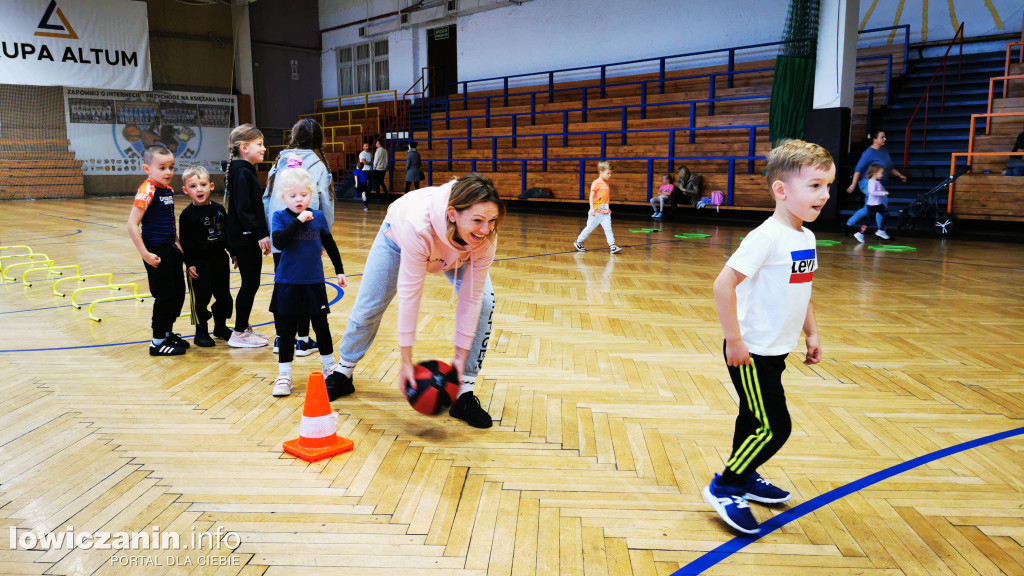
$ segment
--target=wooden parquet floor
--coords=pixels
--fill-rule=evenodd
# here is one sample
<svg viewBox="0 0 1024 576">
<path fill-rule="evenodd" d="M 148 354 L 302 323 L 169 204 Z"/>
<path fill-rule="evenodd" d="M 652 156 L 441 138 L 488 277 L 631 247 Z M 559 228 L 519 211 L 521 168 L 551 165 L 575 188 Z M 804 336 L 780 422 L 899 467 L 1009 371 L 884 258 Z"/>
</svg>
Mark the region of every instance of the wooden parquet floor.
<svg viewBox="0 0 1024 576">
<path fill-rule="evenodd" d="M 412 411 L 394 387 L 397 358 L 394 305 L 366 359 L 356 368 L 356 395 L 334 403 L 341 433 L 355 441 L 356 451 L 311 465 L 282 454 L 281 443 L 297 436 L 307 373 L 318 368 L 317 355 L 296 359 L 296 394 L 280 400 L 269 395 L 276 360 L 269 350 L 195 349 L 182 358 L 154 359 L 146 354 L 151 300 L 103 304 L 98 324 L 53 294 L 47 281 L 0 285 L 0 574 L 189 574 L 650 576 L 683 573 L 779 575 L 1024 575 L 1024 255 L 1019 246 L 907 238 L 915 252 L 877 252 L 841 236 L 818 234 L 843 244 L 820 247 L 814 291 L 825 359 L 819 366 L 803 366 L 801 352 L 790 356 L 784 379 L 795 427 L 789 443 L 761 472 L 795 496 L 781 508 L 752 507 L 761 522 L 790 510 L 800 514 L 755 541 L 736 540 L 699 494 L 728 456 L 737 401 L 721 356 L 721 337 L 710 284 L 747 229 L 666 224 L 659 234 L 632 234 L 627 229 L 651 224 L 617 217 L 614 225 L 623 253 L 608 255 L 600 230 L 588 240 L 589 253 L 575 253 L 570 245 L 585 218 L 512 214 L 502 232 L 492 277 L 497 299 L 493 336 L 477 393 L 497 421 L 491 430 L 477 431 L 447 417 L 426 418 Z M 1 245 L 27 244 L 57 261 L 147 288 L 143 267 L 125 232 L 128 198 L 4 203 L 0 221 Z M 332 306 L 331 329 L 340 339 L 383 208 L 343 204 L 334 228 L 351 280 L 350 292 Z M 115 550 L 84 546 L 12 546 L 12 539 L 31 533 L 154 532 L 188 543 L 199 533 L 229 532 L 235 538 L 178 550 Z M 454 312 L 445 280 L 427 282 L 416 358 L 449 358 Z M 859 484 L 865 477 L 975 439 L 1014 430 L 1018 432 Z M 272 277 L 269 257 L 253 321 L 267 323 Z M 736 549 L 703 566 L 705 554 L 731 542 Z M 701 239 L 674 239 L 681 231 L 711 234 Z M 849 485 L 860 486 L 839 497 L 828 494 Z M 192 334 L 184 318 L 176 329 Z"/>
</svg>

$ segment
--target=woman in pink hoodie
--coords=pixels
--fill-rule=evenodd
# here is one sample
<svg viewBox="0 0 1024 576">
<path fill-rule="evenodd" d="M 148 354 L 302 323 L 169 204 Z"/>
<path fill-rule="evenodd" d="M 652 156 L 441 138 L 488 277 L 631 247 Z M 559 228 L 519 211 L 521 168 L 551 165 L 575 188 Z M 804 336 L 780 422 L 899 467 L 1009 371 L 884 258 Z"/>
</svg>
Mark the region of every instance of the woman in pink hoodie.
<svg viewBox="0 0 1024 576">
<path fill-rule="evenodd" d="M 401 351 L 400 387 L 414 381 L 412 355 L 421 296 L 427 273 L 445 274 L 458 294 L 453 365 L 460 374 L 460 393 L 449 414 L 477 428 L 490 428 L 492 420 L 473 393 L 476 377 L 482 365 L 490 336 L 494 299 L 489 270 L 494 258 L 497 230 L 505 215 L 505 207 L 490 179 L 478 174 L 472 174 L 438 187 L 427 187 L 407 193 L 391 204 L 381 228 L 368 254 L 359 290 L 339 351 L 340 360 L 334 372 L 342 375 L 328 386 L 330 400 L 353 393 L 352 375 L 357 362 L 363 358 L 373 341 L 386 308 L 397 293 L 399 297 L 398 320 L 398 340 Z"/>
</svg>

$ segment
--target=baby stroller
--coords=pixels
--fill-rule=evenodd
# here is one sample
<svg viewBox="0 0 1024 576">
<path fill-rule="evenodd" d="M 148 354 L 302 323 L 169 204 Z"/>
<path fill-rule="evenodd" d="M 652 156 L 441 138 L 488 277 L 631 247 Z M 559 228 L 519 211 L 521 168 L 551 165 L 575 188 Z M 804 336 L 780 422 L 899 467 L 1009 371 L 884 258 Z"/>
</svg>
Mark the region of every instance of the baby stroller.
<svg viewBox="0 0 1024 576">
<path fill-rule="evenodd" d="M 923 193 L 912 203 L 900 211 L 897 224 L 897 230 L 901 233 L 914 230 L 924 231 L 931 230 L 944 237 L 950 235 L 959 228 L 959 218 L 954 214 L 947 211 L 939 203 L 939 193 L 945 194 L 949 185 L 962 175 L 970 171 L 970 167 L 962 167 L 931 189 Z"/>
</svg>

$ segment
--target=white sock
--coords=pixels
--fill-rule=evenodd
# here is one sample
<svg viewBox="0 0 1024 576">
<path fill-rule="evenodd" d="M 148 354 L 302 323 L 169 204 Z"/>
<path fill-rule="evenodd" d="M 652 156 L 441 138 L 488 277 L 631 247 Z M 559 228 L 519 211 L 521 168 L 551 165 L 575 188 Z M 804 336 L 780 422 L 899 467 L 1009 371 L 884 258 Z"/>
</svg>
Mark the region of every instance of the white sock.
<svg viewBox="0 0 1024 576">
<path fill-rule="evenodd" d="M 308 335 L 306 336 L 301 336 L 297 337 L 297 340 L 305 342 L 309 342 L 309 337 Z"/>
<path fill-rule="evenodd" d="M 321 361 L 323 372 L 324 374 L 328 374 L 331 368 L 334 364 L 334 360 L 333 353 L 329 355 L 321 355 Z"/>
<path fill-rule="evenodd" d="M 351 364 L 346 362 L 342 360 L 339 360 L 338 365 L 338 371 L 342 374 L 346 376 L 351 377 L 354 371 L 355 364 Z"/>
<path fill-rule="evenodd" d="M 291 361 L 286 363 L 279 363 L 279 376 L 285 376 L 289 378 L 293 377 L 292 376 L 292 365 Z"/>
<path fill-rule="evenodd" d="M 463 377 L 460 387 L 459 392 L 459 397 L 468 392 L 473 393 L 475 386 L 475 377 Z"/>
<path fill-rule="evenodd" d="M 163 344 L 165 340 L 165 338 L 156 339 L 154 338 L 151 343 L 155 346 L 159 346 Z"/>
</svg>

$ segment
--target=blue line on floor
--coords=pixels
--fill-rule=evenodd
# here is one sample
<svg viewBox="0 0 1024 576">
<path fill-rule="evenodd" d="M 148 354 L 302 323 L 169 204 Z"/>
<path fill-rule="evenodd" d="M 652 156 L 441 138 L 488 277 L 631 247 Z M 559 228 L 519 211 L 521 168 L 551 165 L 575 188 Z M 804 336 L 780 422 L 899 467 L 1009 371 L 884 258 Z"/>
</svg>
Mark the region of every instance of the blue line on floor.
<svg viewBox="0 0 1024 576">
<path fill-rule="evenodd" d="M 33 242 L 33 244 L 37 240 L 45 240 L 58 238 L 62 238 L 75 235 L 82 234 L 84 230 L 80 229 L 76 229 L 75 232 L 54 236 L 50 236 L 38 238 L 34 240 L 19 240 L 16 242 L 22 242 L 26 243 Z M 8 238 L 7 240 L 7 244 L 14 244 L 15 241 L 13 241 Z M 54 243 L 43 243 L 43 245 L 49 245 Z"/>
<path fill-rule="evenodd" d="M 61 347 L 29 349 L 16 349 L 0 350 L 0 354 L 5 353 L 32 352 L 53 351 L 97 348 L 112 347 L 143 344 L 150 342 L 150 340 L 145 340 L 141 341 L 125 342 Z M 336 290 L 336 296 L 328 304 L 329 306 L 338 302 L 344 295 L 344 290 L 334 283 L 328 282 L 324 283 Z M 271 321 L 260 324 L 253 325 L 253 327 L 259 327 L 275 324 Z M 194 334 L 183 336 L 183 338 L 193 338 Z"/>
<path fill-rule="evenodd" d="M 737 537 L 704 554 L 672 574 L 672 576 L 687 576 L 700 574 L 744 548 L 785 525 L 851 494 L 920 466 L 948 456 L 1011 437 L 1024 434 L 1024 427 L 994 434 L 966 442 L 924 455 L 880 471 L 820 495 L 777 515 L 761 524 L 760 534 L 753 537 Z"/>
<path fill-rule="evenodd" d="M 116 226 L 107 224 L 92 222 L 80 219 L 74 218 L 63 217 L 44 213 L 40 213 L 40 215 L 55 218 L 62 219 L 84 223 L 89 224 L 106 227 L 115 228 L 119 228 L 122 226 Z"/>
</svg>

